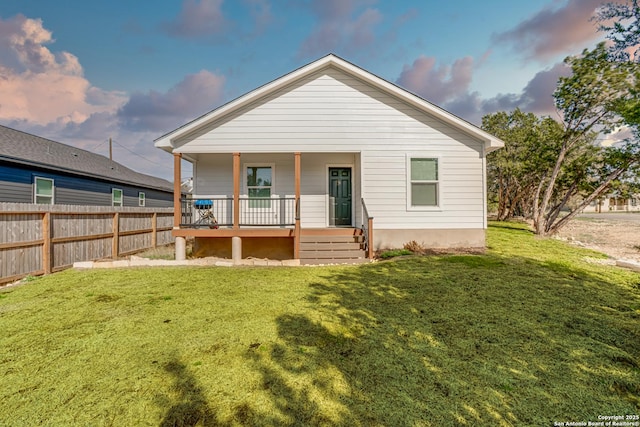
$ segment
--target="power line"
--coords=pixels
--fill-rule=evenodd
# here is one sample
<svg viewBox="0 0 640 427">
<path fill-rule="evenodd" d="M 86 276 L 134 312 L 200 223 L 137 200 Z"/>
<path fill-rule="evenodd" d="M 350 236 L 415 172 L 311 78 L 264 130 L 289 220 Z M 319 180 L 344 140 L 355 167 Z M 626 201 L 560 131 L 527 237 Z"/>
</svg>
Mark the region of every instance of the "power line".
<svg viewBox="0 0 640 427">
<path fill-rule="evenodd" d="M 113 140 L 111 141 L 123 148 L 132 154 L 137 156 L 149 162 L 162 167 L 166 166 L 148 159 L 148 158 L 145 157 L 139 154 L 134 152 L 125 146 L 124 146 L 116 141 L 117 140 Z"/>
<path fill-rule="evenodd" d="M 88 151 L 94 152 L 101 146 L 107 142 L 109 140 L 103 140 L 103 141 L 98 144 L 98 145 Z"/>
</svg>

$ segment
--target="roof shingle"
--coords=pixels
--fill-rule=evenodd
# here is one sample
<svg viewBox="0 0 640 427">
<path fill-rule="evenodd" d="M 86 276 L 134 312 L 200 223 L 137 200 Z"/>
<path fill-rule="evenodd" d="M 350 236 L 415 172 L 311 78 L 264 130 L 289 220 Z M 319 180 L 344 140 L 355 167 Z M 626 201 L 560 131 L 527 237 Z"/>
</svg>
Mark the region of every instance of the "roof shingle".
<svg viewBox="0 0 640 427">
<path fill-rule="evenodd" d="M 167 180 L 136 172 L 120 164 L 101 155 L 30 134 L 0 125 L 0 160 L 4 160 L 46 168 L 78 175 L 165 191 L 173 191 L 173 185 Z"/>
</svg>

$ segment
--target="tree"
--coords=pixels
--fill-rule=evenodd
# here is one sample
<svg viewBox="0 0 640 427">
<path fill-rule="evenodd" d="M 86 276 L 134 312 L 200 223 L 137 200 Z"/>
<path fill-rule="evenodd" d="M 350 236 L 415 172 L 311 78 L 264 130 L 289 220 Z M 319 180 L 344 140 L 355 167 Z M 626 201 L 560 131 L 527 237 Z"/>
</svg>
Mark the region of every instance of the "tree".
<svg viewBox="0 0 640 427">
<path fill-rule="evenodd" d="M 621 147 L 598 148 L 593 143 L 597 133 L 606 133 L 627 123 L 628 107 L 638 101 L 633 92 L 637 88 L 638 74 L 637 64 L 611 60 L 604 43 L 600 43 L 593 51 L 585 50 L 580 57 L 569 57 L 564 61 L 573 69 L 570 76 L 560 78 L 558 87 L 554 93 L 555 104 L 562 116 L 565 129 L 554 166 L 547 178 L 541 180 L 538 190 L 539 197 L 534 198 L 533 224 L 536 232 L 543 235 L 555 233 L 585 207 L 608 188 L 613 181 L 620 178 L 639 161 L 637 144 L 628 143 Z M 586 181 L 595 177 L 597 184 L 578 206 L 566 216 L 560 217 L 560 212 Z"/>
<path fill-rule="evenodd" d="M 629 0 L 622 3 L 609 2 L 599 8 L 594 19 L 600 23 L 599 31 L 604 31 L 608 33 L 606 37 L 613 42 L 610 50 L 614 59 L 622 61 L 629 61 L 640 62 L 640 6 L 638 0 Z"/>
<path fill-rule="evenodd" d="M 489 169 L 495 178 L 501 217 L 506 218 L 520 206 L 530 215 L 536 234 L 547 235 L 557 232 L 585 207 L 608 190 L 614 183 L 631 179 L 640 166 L 640 148 L 637 140 L 610 147 L 602 147 L 597 142 L 598 135 L 624 125 L 634 126 L 637 134 L 637 122 L 632 122 L 639 114 L 636 107 L 638 99 L 639 64 L 612 60 L 603 42 L 591 51 L 585 50 L 581 56 L 567 58 L 566 62 L 573 72 L 570 76 L 561 78 L 554 94 L 555 103 L 563 120 L 562 125 L 549 118 L 538 118 L 517 111 L 511 114 L 499 113 L 483 118 L 483 127 L 508 141 L 504 151 L 492 158 Z M 570 202 L 575 199 L 580 201 L 570 209 Z"/>
<path fill-rule="evenodd" d="M 501 112 L 484 116 L 482 120 L 482 128 L 506 142 L 505 147 L 490 154 L 487 165 L 489 186 L 488 188 L 489 198 L 497 204 L 497 219 L 502 221 L 518 216 L 532 218 L 533 199 L 540 177 L 540 171 L 548 169 L 554 160 L 554 142 L 559 141 L 563 130 L 560 124 L 548 117 L 544 118 L 539 118 L 532 113 L 525 113 L 517 109 L 511 113 Z"/>
</svg>

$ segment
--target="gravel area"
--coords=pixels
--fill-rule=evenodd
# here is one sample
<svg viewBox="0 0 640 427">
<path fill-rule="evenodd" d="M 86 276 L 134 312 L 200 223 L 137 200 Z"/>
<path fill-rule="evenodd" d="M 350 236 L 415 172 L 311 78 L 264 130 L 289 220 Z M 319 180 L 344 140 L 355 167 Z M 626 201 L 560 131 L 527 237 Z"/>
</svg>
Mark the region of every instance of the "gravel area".
<svg viewBox="0 0 640 427">
<path fill-rule="evenodd" d="M 561 230 L 557 237 L 574 244 L 596 250 L 606 254 L 613 258 L 640 261 L 640 222 L 637 214 L 602 214 L 600 215 L 587 215 L 579 217 L 571 222 Z"/>
</svg>

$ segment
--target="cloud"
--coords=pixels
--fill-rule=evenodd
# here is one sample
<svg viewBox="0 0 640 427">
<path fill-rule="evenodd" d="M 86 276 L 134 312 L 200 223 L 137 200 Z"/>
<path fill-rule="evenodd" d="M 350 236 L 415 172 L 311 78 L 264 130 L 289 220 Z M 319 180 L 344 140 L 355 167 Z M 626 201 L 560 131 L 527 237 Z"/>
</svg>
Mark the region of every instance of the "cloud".
<svg viewBox="0 0 640 427">
<path fill-rule="evenodd" d="M 160 132 L 168 131 L 182 124 L 186 121 L 203 114 L 222 102 L 224 94 L 224 86 L 225 80 L 224 76 L 214 74 L 204 70 L 198 73 L 186 76 L 182 81 L 164 93 L 150 91 L 146 93 L 137 92 L 132 95 L 129 100 L 118 112 L 118 116 L 123 126 L 130 130 L 145 131 L 150 130 Z"/>
<path fill-rule="evenodd" d="M 80 122 L 86 120 L 91 114 L 108 111 L 114 111 L 126 101 L 126 94 L 116 91 L 105 91 L 92 86 L 88 80 L 84 78 L 82 67 L 75 56 L 67 52 L 54 53 L 45 46 L 53 42 L 52 33 L 44 28 L 41 20 L 27 18 L 21 15 L 5 20 L 0 19 L 0 88 L 0 121 L 26 120 L 41 124 L 52 122 Z"/>
<path fill-rule="evenodd" d="M 411 66 L 405 66 L 400 76 L 397 81 L 398 84 L 416 93 L 434 103 L 441 104 L 463 94 L 467 91 L 472 79 L 473 67 L 473 58 L 467 57 L 456 60 L 452 66 L 444 65 L 436 66 L 436 58 L 432 57 L 421 56 L 415 60 Z"/>
<path fill-rule="evenodd" d="M 244 0 L 244 2 L 247 6 L 250 14 L 254 23 L 254 28 L 251 35 L 254 36 L 258 35 L 264 32 L 267 27 L 272 23 L 274 18 L 271 12 L 271 4 L 266 0 Z"/>
<path fill-rule="evenodd" d="M 474 69 L 478 66 L 470 56 L 458 59 L 451 65 L 442 64 L 438 66 L 434 57 L 419 56 L 410 66 L 405 66 L 396 83 L 405 88 L 470 122 L 480 125 L 482 116 L 499 111 L 509 111 L 517 108 L 540 115 L 555 115 L 554 101 L 552 96 L 560 76 L 566 76 L 570 74 L 570 69 L 563 63 L 558 63 L 549 68 L 535 74 L 520 93 L 499 94 L 487 99 L 482 97 L 480 93 L 470 90 Z M 480 59 L 479 64 L 484 62 L 487 53 Z"/>
<path fill-rule="evenodd" d="M 365 48 L 373 46 L 375 41 L 374 28 L 382 21 L 383 16 L 379 10 L 367 6 L 375 3 L 374 1 L 360 0 L 312 0 L 309 7 L 318 20 L 317 24 L 309 35 L 302 43 L 296 55 L 301 58 L 323 55 L 330 52 L 343 51 L 348 54 L 352 54 Z"/>
<path fill-rule="evenodd" d="M 528 58 L 540 60 L 544 60 L 552 58 L 559 54 L 565 54 L 569 52 L 579 52 L 591 41 L 598 38 L 597 24 L 591 21 L 597 8 L 603 5 L 604 0 L 570 0 L 560 8 L 554 9 L 548 6 L 543 9 L 530 18 L 520 23 L 515 27 L 507 31 L 493 36 L 494 42 L 512 46 L 516 52 L 523 52 Z"/>
<path fill-rule="evenodd" d="M 177 17 L 172 21 L 162 24 L 161 28 L 168 34 L 175 37 L 186 38 L 197 38 L 218 35 L 224 33 L 230 24 L 224 15 L 221 9 L 223 0 L 184 0 L 181 11 Z"/>
<path fill-rule="evenodd" d="M 168 130 L 206 111 L 222 100 L 224 77 L 205 71 L 190 75 L 165 93 L 158 92 L 136 93 L 131 96 L 119 91 L 108 91 L 92 85 L 84 76 L 83 69 L 78 58 L 67 52 L 53 52 L 46 46 L 55 42 L 52 33 L 43 27 L 42 21 L 20 15 L 4 20 L 0 18 L 0 124 L 70 145 L 108 155 L 107 141 L 110 136 L 114 141 L 114 160 L 137 171 L 172 179 L 172 158 L 154 147 L 152 141 L 162 131 Z M 190 173 L 187 165 L 184 173 Z"/>
<path fill-rule="evenodd" d="M 557 113 L 554 102 L 553 96 L 559 77 L 570 75 L 570 69 L 563 63 L 557 63 L 551 67 L 535 74 L 520 93 L 499 94 L 491 98 L 482 99 L 477 92 L 467 93 L 445 104 L 445 108 L 473 123 L 480 124 L 483 115 L 500 111 L 510 111 L 516 108 L 542 116 L 550 116 L 557 119 Z"/>
</svg>

